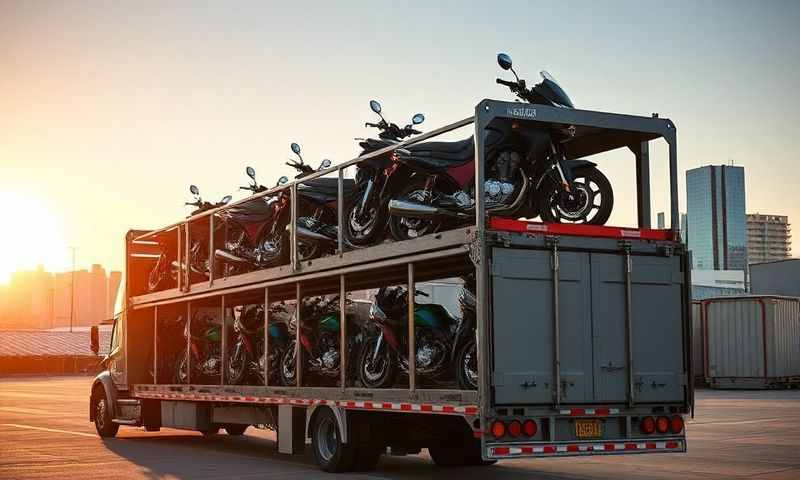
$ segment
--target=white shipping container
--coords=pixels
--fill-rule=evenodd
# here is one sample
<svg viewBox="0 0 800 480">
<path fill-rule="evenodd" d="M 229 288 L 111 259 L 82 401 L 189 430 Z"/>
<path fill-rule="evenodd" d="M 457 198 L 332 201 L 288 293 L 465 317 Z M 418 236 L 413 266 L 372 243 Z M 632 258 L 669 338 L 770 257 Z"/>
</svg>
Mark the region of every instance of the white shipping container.
<svg viewBox="0 0 800 480">
<path fill-rule="evenodd" d="M 742 388 L 787 386 L 800 383 L 800 298 L 768 296 L 744 296 L 707 299 L 702 302 L 702 332 L 706 334 L 703 340 L 704 376 L 711 386 L 721 388 Z"/>
</svg>

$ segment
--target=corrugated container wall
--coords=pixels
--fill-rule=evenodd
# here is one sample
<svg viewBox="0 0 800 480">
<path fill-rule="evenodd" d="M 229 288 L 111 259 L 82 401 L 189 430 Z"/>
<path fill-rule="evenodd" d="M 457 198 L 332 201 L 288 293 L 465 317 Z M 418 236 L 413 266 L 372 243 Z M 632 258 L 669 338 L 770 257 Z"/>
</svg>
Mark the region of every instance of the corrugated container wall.
<svg viewBox="0 0 800 480">
<path fill-rule="evenodd" d="M 704 340 L 704 369 L 706 380 L 713 386 L 734 388 L 782 386 L 800 382 L 800 299 L 792 297 L 757 296 L 719 298 L 704 300 L 702 306 L 703 329 L 706 336 Z"/>
<path fill-rule="evenodd" d="M 696 382 L 702 382 L 704 377 L 704 365 L 703 361 L 704 355 L 704 338 L 702 320 L 702 302 L 698 301 L 692 301 L 692 371 Z"/>
</svg>

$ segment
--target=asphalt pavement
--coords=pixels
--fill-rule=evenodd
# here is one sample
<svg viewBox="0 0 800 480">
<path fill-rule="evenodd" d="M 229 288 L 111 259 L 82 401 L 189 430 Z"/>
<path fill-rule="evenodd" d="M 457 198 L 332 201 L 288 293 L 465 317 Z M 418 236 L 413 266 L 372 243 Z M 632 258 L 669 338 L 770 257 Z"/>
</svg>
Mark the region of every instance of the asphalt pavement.
<svg viewBox="0 0 800 480">
<path fill-rule="evenodd" d="M 307 447 L 305 455 L 285 456 L 277 453 L 274 433 L 250 428 L 243 437 L 231 437 L 221 434 L 205 438 L 199 433 L 168 429 L 153 433 L 122 426 L 116 439 L 100 440 L 88 418 L 88 391 L 91 381 L 89 377 L 0 378 L 0 479 L 88 479 L 139 478 L 178 479 L 255 478 L 288 480 L 297 479 L 309 480 L 333 476 L 318 470 Z M 436 468 L 426 454 L 401 457 L 383 457 L 377 469 L 369 473 L 340 475 L 334 478 L 393 479 L 448 478 L 492 480 L 526 478 L 537 479 L 679 479 L 741 478 L 769 480 L 800 478 L 800 391 L 722 391 L 700 390 L 698 394 L 697 417 L 687 425 L 689 453 L 685 454 L 653 454 L 551 459 L 520 459 L 501 462 L 493 466 L 449 469 Z"/>
</svg>

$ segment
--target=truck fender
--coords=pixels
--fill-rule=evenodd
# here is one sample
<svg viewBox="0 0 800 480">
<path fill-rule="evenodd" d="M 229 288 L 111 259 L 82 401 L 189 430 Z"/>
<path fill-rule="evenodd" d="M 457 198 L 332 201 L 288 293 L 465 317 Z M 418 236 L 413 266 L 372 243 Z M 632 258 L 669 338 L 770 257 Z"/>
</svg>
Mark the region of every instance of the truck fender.
<svg viewBox="0 0 800 480">
<path fill-rule="evenodd" d="M 94 410 L 92 407 L 94 399 L 94 392 L 98 385 L 102 385 L 106 397 L 109 401 L 110 414 L 111 418 L 116 418 L 116 410 L 117 392 L 111 377 L 110 372 L 106 370 L 98 374 L 92 383 L 90 392 L 89 413 L 89 420 L 93 422 L 94 420 Z"/>
<path fill-rule="evenodd" d="M 322 405 L 315 405 L 308 408 L 306 424 L 306 437 L 310 438 L 312 433 L 311 428 L 316 413 L 318 409 L 329 408 L 333 412 L 337 422 L 341 436 L 342 443 L 348 443 L 348 433 L 346 412 L 345 408 Z"/>
</svg>

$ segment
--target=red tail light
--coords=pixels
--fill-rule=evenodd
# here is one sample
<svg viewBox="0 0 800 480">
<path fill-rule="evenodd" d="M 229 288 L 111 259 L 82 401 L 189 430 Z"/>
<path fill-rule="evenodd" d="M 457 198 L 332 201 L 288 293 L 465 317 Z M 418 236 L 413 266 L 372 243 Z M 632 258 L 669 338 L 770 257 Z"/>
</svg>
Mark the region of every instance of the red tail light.
<svg viewBox="0 0 800 480">
<path fill-rule="evenodd" d="M 670 425 L 670 419 L 664 416 L 659 416 L 656 421 L 656 428 L 657 432 L 662 434 L 668 432 Z"/>
<path fill-rule="evenodd" d="M 528 419 L 523 424 L 523 431 L 526 436 L 531 437 L 536 435 L 538 429 L 537 425 L 535 421 Z"/>
<path fill-rule="evenodd" d="M 671 418 L 670 423 L 670 429 L 672 433 L 677 434 L 683 430 L 684 426 L 683 417 L 676 415 Z"/>
<path fill-rule="evenodd" d="M 506 427 L 504 423 L 500 420 L 496 420 L 492 425 L 491 429 L 492 435 L 496 438 L 500 438 L 504 436 L 506 431 Z"/>
<path fill-rule="evenodd" d="M 656 427 L 655 423 L 655 419 L 649 416 L 645 417 L 641 420 L 640 427 L 641 432 L 648 435 L 654 433 Z"/>
<path fill-rule="evenodd" d="M 522 432 L 522 425 L 519 421 L 515 420 L 514 420 L 509 424 L 508 429 L 508 433 L 511 437 L 515 437 L 515 438 L 520 436 Z"/>
</svg>

